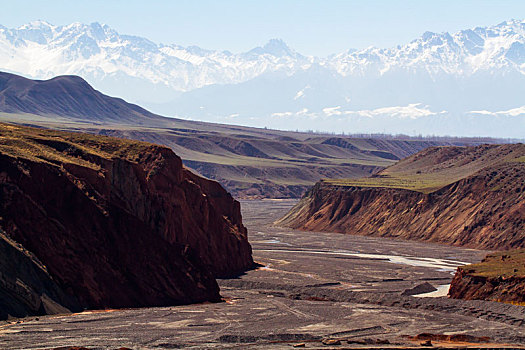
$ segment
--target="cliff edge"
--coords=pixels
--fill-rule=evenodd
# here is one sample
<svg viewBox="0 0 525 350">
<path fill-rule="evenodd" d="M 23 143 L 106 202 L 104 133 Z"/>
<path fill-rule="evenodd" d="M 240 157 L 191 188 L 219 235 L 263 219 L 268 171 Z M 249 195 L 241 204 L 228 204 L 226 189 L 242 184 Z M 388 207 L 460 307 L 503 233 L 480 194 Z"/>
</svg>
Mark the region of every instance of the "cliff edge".
<svg viewBox="0 0 525 350">
<path fill-rule="evenodd" d="M 525 248 L 525 144 L 510 144 L 505 145 L 485 145 L 474 147 L 433 147 L 405 159 L 369 178 L 357 179 L 327 180 L 317 183 L 285 217 L 279 220 L 277 224 L 310 231 L 326 231 L 434 242 L 475 248 L 496 249 Z"/>
<path fill-rule="evenodd" d="M 477 299 L 504 302 L 522 305 L 525 305 L 525 249 L 493 253 L 486 256 L 481 263 L 459 267 L 451 284 L 449 291 L 449 296 L 453 298 L 470 300 Z"/>
<path fill-rule="evenodd" d="M 36 280 L 49 280 L 46 288 L 35 286 L 31 279 L 26 282 L 34 296 L 41 299 L 42 295 L 70 311 L 87 308 L 107 308 L 156 306 L 221 300 L 215 278 L 238 274 L 252 266 L 253 262 L 245 228 L 242 223 L 239 204 L 218 183 L 201 178 L 184 169 L 180 158 L 167 148 L 147 143 L 76 133 L 69 133 L 4 124 L 0 124 L 0 227 L 11 244 L 4 244 L 15 256 L 26 258 L 26 263 L 40 275 Z M 37 300 L 31 306 L 22 299 L 21 304 L 10 316 L 19 316 L 46 313 Z M 11 281 L 15 272 L 4 263 L 0 280 Z M 7 282 L 0 286 L 0 292 L 11 295 L 16 294 Z M 19 246 L 28 254 L 12 251 Z"/>
</svg>

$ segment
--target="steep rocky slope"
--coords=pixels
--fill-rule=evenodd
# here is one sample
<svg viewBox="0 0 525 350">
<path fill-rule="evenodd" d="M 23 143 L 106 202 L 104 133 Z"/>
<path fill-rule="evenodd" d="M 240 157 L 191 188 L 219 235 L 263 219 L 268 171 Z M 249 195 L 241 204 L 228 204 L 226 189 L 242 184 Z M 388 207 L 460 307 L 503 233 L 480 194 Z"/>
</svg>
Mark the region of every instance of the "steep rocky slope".
<svg viewBox="0 0 525 350">
<path fill-rule="evenodd" d="M 183 168 L 181 159 L 168 148 L 140 142 L 76 133 L 68 133 L 0 124 L 0 225 L 9 239 L 19 244 L 45 266 L 45 271 L 39 271 L 40 275 L 47 273 L 68 298 L 74 297 L 78 301 L 70 307 L 61 301 L 63 295 L 55 292 L 53 302 L 72 310 L 76 308 L 135 307 L 220 300 L 219 291 L 214 277 L 237 274 L 252 266 L 253 262 L 245 228 L 242 224 L 239 205 L 218 183 L 198 177 Z M 26 282 L 37 292 L 44 289 L 32 286 L 32 280 Z M 34 309 L 26 307 L 27 314 L 34 313 Z"/>
<path fill-rule="evenodd" d="M 525 247 L 525 145 L 521 144 L 506 145 L 484 145 L 476 147 L 445 147 L 431 148 L 405 159 L 370 178 L 354 180 L 328 180 L 317 183 L 289 213 L 277 223 L 306 230 L 329 231 L 353 234 L 378 236 L 434 242 L 479 248 L 502 249 Z"/>
<path fill-rule="evenodd" d="M 484 258 L 481 263 L 459 267 L 451 284 L 449 291 L 449 295 L 453 298 L 474 300 L 472 299 L 478 299 L 514 303 L 525 305 L 525 250 L 515 250 L 509 251 L 493 253 Z"/>
<path fill-rule="evenodd" d="M 10 316 L 21 317 L 31 314 L 51 314 L 82 310 L 78 300 L 73 296 L 67 295 L 50 275 L 45 266 L 32 254 L 10 238 L 0 228 L 0 319 L 5 319 Z"/>
</svg>

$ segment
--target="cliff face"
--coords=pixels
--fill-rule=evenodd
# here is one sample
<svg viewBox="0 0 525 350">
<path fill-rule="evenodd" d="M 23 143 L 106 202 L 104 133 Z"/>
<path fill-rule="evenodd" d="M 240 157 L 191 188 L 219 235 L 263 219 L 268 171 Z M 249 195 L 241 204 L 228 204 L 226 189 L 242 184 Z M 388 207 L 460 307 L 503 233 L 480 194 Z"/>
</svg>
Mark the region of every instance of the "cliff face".
<svg viewBox="0 0 525 350">
<path fill-rule="evenodd" d="M 81 307 L 75 297 L 66 294 L 51 276 L 45 267 L 33 255 L 11 239 L 0 229 L 0 319 L 5 319 L 10 316 L 21 317 L 31 314 L 37 315 L 44 314 L 62 313 L 81 310 Z"/>
<path fill-rule="evenodd" d="M 458 268 L 450 287 L 449 292 L 449 296 L 456 299 L 479 300 L 486 300 L 512 303 L 525 304 L 525 276 L 516 276 L 505 278 L 500 276 L 494 277 L 477 276 L 470 274 L 463 268 Z"/>
<path fill-rule="evenodd" d="M 525 247 L 525 168 L 525 164 L 520 157 L 482 169 L 467 177 L 444 186 L 434 192 L 426 193 L 408 189 L 380 187 L 376 182 L 373 187 L 359 186 L 346 186 L 323 182 L 316 184 L 303 198 L 279 223 L 290 227 L 313 231 L 328 231 L 362 235 L 393 237 L 411 240 L 428 241 L 475 248 L 504 249 Z M 522 151 L 524 145 L 515 145 L 510 147 Z"/>
<path fill-rule="evenodd" d="M 515 250 L 491 253 L 484 258 L 481 263 L 459 267 L 450 286 L 449 293 L 450 297 L 461 299 L 477 299 L 525 304 L 525 250 Z"/>
<path fill-rule="evenodd" d="M 251 248 L 247 240 L 246 230 L 242 224 L 239 204 L 217 183 L 200 178 L 183 169 L 181 160 L 170 149 L 150 144 L 89 135 L 40 130 L 2 124 L 0 139 L 0 225 L 11 239 L 22 245 L 43 264 L 54 281 L 69 297 L 74 296 L 81 308 L 132 307 L 163 305 L 220 300 L 219 292 L 214 277 L 236 274 L 252 266 Z"/>
</svg>

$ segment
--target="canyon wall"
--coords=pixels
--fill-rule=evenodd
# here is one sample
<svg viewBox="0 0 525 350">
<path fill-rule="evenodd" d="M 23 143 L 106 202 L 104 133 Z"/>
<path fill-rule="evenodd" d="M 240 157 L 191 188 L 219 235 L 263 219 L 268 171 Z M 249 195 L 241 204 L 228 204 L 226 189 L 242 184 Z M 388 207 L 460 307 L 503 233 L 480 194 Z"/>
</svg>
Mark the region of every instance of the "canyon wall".
<svg viewBox="0 0 525 350">
<path fill-rule="evenodd" d="M 481 170 L 472 175 L 447 185 L 435 191 L 428 193 L 398 188 L 335 185 L 322 181 L 316 184 L 286 216 L 280 220 L 278 224 L 298 229 L 313 231 L 326 231 L 360 235 L 378 236 L 441 243 L 459 246 L 488 249 L 505 249 L 525 247 L 525 167 L 525 162 L 515 161 L 504 163 Z"/>
<path fill-rule="evenodd" d="M 450 287 L 449 292 L 450 297 L 454 298 L 471 300 L 476 299 L 515 303 L 525 306 L 525 249 L 502 251 L 488 254 L 480 263 L 463 266 L 458 268 Z"/>
<path fill-rule="evenodd" d="M 181 159 L 168 148 L 150 144 L 98 136 L 42 130 L 2 124 L 0 140 L 0 226 L 8 237 L 33 255 L 45 268 L 51 278 L 68 297 L 77 299 L 67 309 L 156 306 L 220 300 L 219 289 L 214 278 L 239 274 L 252 266 L 253 262 L 245 228 L 242 223 L 239 204 L 218 183 L 197 177 L 183 168 Z M 27 314 L 33 314 L 34 310 L 27 308 Z M 61 304 L 60 298 L 56 297 L 54 302 Z"/>
<path fill-rule="evenodd" d="M 449 291 L 449 296 L 456 299 L 479 300 L 486 300 L 513 303 L 525 305 L 525 276 L 512 276 L 508 277 L 498 276 L 493 277 L 477 276 L 465 269 L 460 267 L 457 271 L 451 284 Z"/>
</svg>

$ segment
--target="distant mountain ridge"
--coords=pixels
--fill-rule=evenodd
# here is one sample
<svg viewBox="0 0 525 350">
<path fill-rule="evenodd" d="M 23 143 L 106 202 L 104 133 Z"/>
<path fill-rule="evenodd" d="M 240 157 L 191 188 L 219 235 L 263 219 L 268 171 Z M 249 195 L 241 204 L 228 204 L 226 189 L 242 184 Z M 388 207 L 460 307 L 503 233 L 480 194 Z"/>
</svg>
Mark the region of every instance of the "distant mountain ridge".
<svg viewBox="0 0 525 350">
<path fill-rule="evenodd" d="M 74 23 L 63 26 L 56 26 L 44 21 L 36 21 L 11 30 L 0 25 L 0 40 L 4 61 L 1 68 L 16 70 L 31 64 L 31 68 L 24 69 L 24 73 L 31 76 L 49 77 L 62 74 L 99 73 L 114 74 L 118 71 L 146 79 L 155 84 L 160 82 L 176 91 L 187 91 L 213 84 L 228 84 L 246 81 L 267 72 L 284 71 L 290 73 L 310 68 L 317 63 L 343 76 L 383 75 L 389 70 L 423 68 L 434 75 L 442 72 L 459 75 L 470 75 L 495 68 L 525 73 L 525 20 L 510 20 L 491 27 L 480 27 L 460 31 L 454 34 L 425 32 L 422 36 L 407 44 L 391 48 L 370 47 L 362 50 L 350 50 L 324 58 L 302 55 L 290 48 L 282 39 L 271 39 L 264 47 L 257 47 L 245 53 L 233 54 L 228 51 L 205 50 L 197 46 L 182 47 L 174 44 L 157 44 L 145 38 L 120 34 L 107 25 Z M 22 53 L 44 52 L 48 55 L 24 57 Z M 20 55 L 9 60 L 8 53 Z M 47 64 L 54 63 L 52 70 Z M 50 49 L 57 50 L 53 54 Z"/>
<path fill-rule="evenodd" d="M 228 51 L 211 51 L 195 46 L 183 47 L 174 44 L 170 45 L 156 44 L 145 38 L 127 35 L 121 35 L 107 25 L 75 23 L 63 26 L 56 26 L 43 21 L 36 21 L 11 30 L 0 25 L 0 50 L 3 63 L 1 69 L 22 73 L 34 78 L 48 78 L 58 75 L 76 74 L 91 80 L 102 80 L 124 76 L 141 80 L 159 88 L 165 87 L 172 91 L 187 91 L 207 85 L 234 83 L 248 80 L 268 71 L 276 71 L 287 68 L 296 70 L 298 62 L 306 62 L 308 59 L 292 50 L 281 40 L 272 40 L 266 45 L 236 56 Z"/>
<path fill-rule="evenodd" d="M 302 55 L 286 45 L 282 40 L 272 39 L 265 45 L 237 55 L 228 51 L 207 50 L 196 46 L 183 47 L 175 44 L 157 44 L 145 38 L 120 34 L 107 25 L 75 23 L 56 27 L 46 22 L 33 22 L 14 29 L 0 27 L 0 69 L 40 79 L 73 74 L 81 76 L 96 88 L 111 95 L 117 95 L 162 114 L 216 122 L 293 130 L 297 128 L 341 132 L 376 132 L 473 136 L 518 137 L 525 126 L 525 106 L 521 92 L 525 84 L 525 21 L 510 20 L 493 26 L 463 30 L 453 34 L 427 32 L 409 43 L 390 48 L 369 48 L 361 50 L 352 50 L 322 58 Z"/>
<path fill-rule="evenodd" d="M 146 120 L 150 123 L 165 119 L 150 112 L 136 105 L 128 103 L 121 99 L 107 96 L 94 89 L 83 79 L 77 76 L 61 76 L 41 81 L 28 79 L 10 73 L 0 72 L 0 111 L 7 113 L 24 113 L 40 115 L 49 115 L 88 120 L 94 122 L 128 122 L 139 125 L 143 124 Z"/>
</svg>

